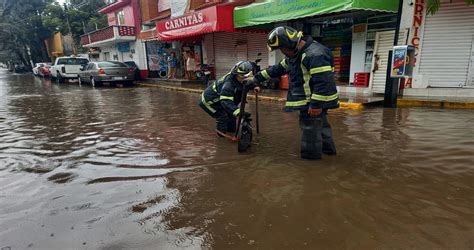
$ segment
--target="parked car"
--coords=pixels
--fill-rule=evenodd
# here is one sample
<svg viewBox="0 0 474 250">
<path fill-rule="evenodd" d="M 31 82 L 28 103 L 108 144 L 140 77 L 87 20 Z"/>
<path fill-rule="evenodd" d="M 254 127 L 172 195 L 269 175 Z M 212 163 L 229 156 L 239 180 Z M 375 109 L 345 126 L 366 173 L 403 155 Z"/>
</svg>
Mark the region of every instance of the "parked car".
<svg viewBox="0 0 474 250">
<path fill-rule="evenodd" d="M 21 64 L 16 64 L 14 68 L 14 72 L 17 73 L 23 73 L 27 72 L 27 69 L 25 65 Z"/>
<path fill-rule="evenodd" d="M 124 62 L 126 65 L 134 70 L 134 80 L 138 81 L 141 80 L 140 71 L 137 64 L 133 61 L 128 61 Z"/>
<path fill-rule="evenodd" d="M 41 63 L 36 63 L 34 68 L 31 70 L 33 70 L 33 74 L 36 76 L 40 75 L 39 74 L 39 68 L 42 67 L 47 66 L 45 65 L 51 66 L 51 63 L 48 63 L 45 62 Z"/>
<path fill-rule="evenodd" d="M 62 83 L 69 79 L 76 79 L 79 73 L 82 66 L 86 65 L 90 62 L 87 58 L 83 58 L 72 56 L 68 57 L 61 57 L 57 58 L 55 62 L 50 71 L 51 71 L 52 79 L 57 81 L 58 83 Z"/>
<path fill-rule="evenodd" d="M 77 76 L 80 84 L 89 83 L 93 86 L 99 86 L 105 82 L 112 84 L 119 82 L 128 85 L 132 85 L 134 78 L 134 69 L 130 68 L 125 64 L 121 62 L 111 61 L 104 61 L 100 62 L 91 62 L 86 66 L 82 68 Z"/>
<path fill-rule="evenodd" d="M 47 64 L 45 64 L 41 67 L 39 67 L 38 72 L 38 76 L 45 78 L 50 77 L 51 77 L 51 70 L 50 72 L 51 66 Z"/>
</svg>

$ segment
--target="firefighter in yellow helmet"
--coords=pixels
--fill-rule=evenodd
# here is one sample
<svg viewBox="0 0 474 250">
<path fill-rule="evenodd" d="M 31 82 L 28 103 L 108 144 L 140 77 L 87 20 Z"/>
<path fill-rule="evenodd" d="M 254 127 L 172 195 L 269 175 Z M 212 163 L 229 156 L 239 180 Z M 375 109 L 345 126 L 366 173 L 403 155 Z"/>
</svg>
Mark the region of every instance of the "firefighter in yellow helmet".
<svg viewBox="0 0 474 250">
<path fill-rule="evenodd" d="M 254 79 L 255 84 L 272 78 L 288 74 L 289 78 L 289 88 L 285 107 L 285 111 L 300 111 L 299 123 L 302 131 L 301 146 L 301 157 L 305 159 L 320 159 L 323 153 L 330 155 L 336 154 L 336 148 L 333 140 L 331 127 L 327 118 L 329 109 L 334 109 L 339 107 L 339 99 L 334 78 L 334 66 L 332 53 L 330 49 L 315 41 L 309 36 L 303 36 L 303 33 L 290 27 L 282 26 L 276 28 L 269 33 L 267 42 L 270 50 L 275 50 L 279 49 L 286 57 L 278 64 L 257 73 Z"/>
<path fill-rule="evenodd" d="M 199 106 L 212 117 L 216 119 L 216 128 L 219 136 L 228 133 L 235 133 L 236 127 L 236 118 L 239 116 L 240 112 L 239 104 L 242 98 L 244 83 L 245 80 L 254 76 L 255 66 L 251 61 L 240 61 L 231 70 L 230 72 L 206 88 L 202 94 L 199 102 Z M 251 83 L 247 87 L 258 92 L 260 89 Z"/>
</svg>

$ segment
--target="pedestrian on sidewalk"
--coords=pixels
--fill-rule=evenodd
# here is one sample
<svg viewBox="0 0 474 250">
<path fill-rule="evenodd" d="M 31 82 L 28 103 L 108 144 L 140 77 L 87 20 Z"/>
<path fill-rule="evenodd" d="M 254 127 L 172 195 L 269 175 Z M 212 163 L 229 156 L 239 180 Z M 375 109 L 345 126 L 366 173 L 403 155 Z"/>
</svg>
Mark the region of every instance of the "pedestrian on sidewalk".
<svg viewBox="0 0 474 250">
<path fill-rule="evenodd" d="M 202 94 L 198 105 L 207 113 L 216 120 L 216 131 L 219 136 L 228 133 L 235 133 L 236 127 L 236 119 L 240 113 L 240 109 L 238 106 L 242 98 L 244 86 L 244 81 L 250 77 L 252 77 L 255 69 L 254 64 L 248 61 L 241 61 L 234 66 L 230 72 L 206 88 Z M 259 92 L 260 88 L 254 85 L 249 87 L 254 89 L 254 91 Z"/>
<path fill-rule="evenodd" d="M 190 51 L 186 51 L 184 55 L 185 59 L 186 69 L 186 76 L 188 80 L 195 80 L 195 72 L 196 66 L 195 59 L 192 52 Z"/>
<path fill-rule="evenodd" d="M 168 79 L 176 79 L 176 75 L 177 61 L 176 54 L 175 52 L 171 52 L 169 57 L 167 58 L 168 66 Z"/>
<path fill-rule="evenodd" d="M 286 57 L 278 64 L 257 73 L 253 81 L 255 83 L 262 82 L 266 80 L 288 74 L 289 78 L 289 87 L 285 109 L 286 112 L 299 111 L 299 124 L 302 132 L 301 143 L 301 157 L 304 159 L 321 159 L 323 153 L 330 155 L 336 155 L 336 148 L 333 139 L 331 127 L 327 118 L 328 114 L 328 109 L 334 109 L 339 107 L 339 98 L 334 78 L 334 65 L 332 53 L 330 49 L 313 40 L 311 36 L 303 36 L 303 33 L 290 27 L 282 26 L 276 28 L 269 33 L 267 42 L 270 49 L 275 50 L 279 49 Z"/>
</svg>

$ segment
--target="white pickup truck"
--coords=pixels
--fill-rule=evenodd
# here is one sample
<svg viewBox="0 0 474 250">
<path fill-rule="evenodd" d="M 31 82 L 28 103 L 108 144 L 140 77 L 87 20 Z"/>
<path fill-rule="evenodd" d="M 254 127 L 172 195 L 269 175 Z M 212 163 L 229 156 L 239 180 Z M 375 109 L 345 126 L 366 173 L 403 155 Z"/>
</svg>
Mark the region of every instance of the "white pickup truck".
<svg viewBox="0 0 474 250">
<path fill-rule="evenodd" d="M 60 57 L 56 59 L 54 64 L 51 68 L 52 79 L 57 81 L 58 83 L 62 83 L 69 79 L 77 79 L 78 74 L 82 66 L 86 65 L 90 62 L 87 58 L 75 57 Z"/>
</svg>

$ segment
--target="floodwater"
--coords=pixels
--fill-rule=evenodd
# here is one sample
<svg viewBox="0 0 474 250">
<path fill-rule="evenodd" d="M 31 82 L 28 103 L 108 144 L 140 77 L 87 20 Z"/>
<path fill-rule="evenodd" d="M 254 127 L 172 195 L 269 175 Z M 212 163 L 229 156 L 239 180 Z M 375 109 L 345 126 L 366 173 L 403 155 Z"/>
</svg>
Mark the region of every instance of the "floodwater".
<svg viewBox="0 0 474 250">
<path fill-rule="evenodd" d="M 473 249 L 474 242 L 474 112 L 470 110 L 451 110 L 420 108 L 388 109 L 375 108 L 362 111 L 340 110 L 330 113 L 339 155 L 324 158 L 320 161 L 299 160 L 299 131 L 296 114 L 282 112 L 279 104 L 261 103 L 261 130 L 250 153 L 238 154 L 235 144 L 215 136 L 213 122 L 196 104 L 198 95 L 150 88 L 94 88 L 72 84 L 59 85 L 25 75 L 13 75 L 0 71 L 0 249 L 375 249 Z"/>
</svg>

